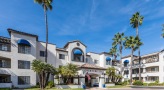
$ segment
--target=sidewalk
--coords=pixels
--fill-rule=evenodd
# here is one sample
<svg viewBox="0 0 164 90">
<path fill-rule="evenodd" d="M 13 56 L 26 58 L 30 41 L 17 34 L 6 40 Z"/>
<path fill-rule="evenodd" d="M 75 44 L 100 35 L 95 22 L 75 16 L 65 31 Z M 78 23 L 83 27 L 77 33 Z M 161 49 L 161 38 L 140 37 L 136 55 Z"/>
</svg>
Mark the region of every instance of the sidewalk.
<svg viewBox="0 0 164 90">
<path fill-rule="evenodd" d="M 164 86 L 131 86 L 131 88 L 145 88 L 158 89 L 163 89 L 164 90 Z"/>
</svg>

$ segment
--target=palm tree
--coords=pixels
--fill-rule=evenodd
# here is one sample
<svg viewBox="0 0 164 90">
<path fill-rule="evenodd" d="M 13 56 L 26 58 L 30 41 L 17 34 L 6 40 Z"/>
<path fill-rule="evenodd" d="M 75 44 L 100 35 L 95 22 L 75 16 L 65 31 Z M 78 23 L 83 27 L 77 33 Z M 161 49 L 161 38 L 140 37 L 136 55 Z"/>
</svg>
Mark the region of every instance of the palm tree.
<svg viewBox="0 0 164 90">
<path fill-rule="evenodd" d="M 117 48 L 116 47 L 112 47 L 109 52 L 109 54 L 111 54 L 113 58 L 114 56 L 114 59 L 115 61 L 118 55 L 117 52 Z"/>
<path fill-rule="evenodd" d="M 134 14 L 133 15 L 131 19 L 130 18 L 130 23 L 132 27 L 136 29 L 136 36 L 140 37 L 139 36 L 139 33 L 138 28 L 141 24 L 142 26 L 142 24 L 144 17 L 139 14 L 141 13 L 137 12 Z M 141 68 L 140 70 L 141 66 L 140 64 L 141 64 L 140 50 L 140 46 L 138 50 L 139 62 L 139 79 L 141 82 Z"/>
<path fill-rule="evenodd" d="M 39 78 L 39 84 L 41 89 L 44 89 L 46 86 L 48 82 L 49 76 L 50 74 L 54 74 L 53 75 L 57 73 L 55 67 L 54 67 L 51 65 L 44 62 L 41 62 L 41 60 L 33 60 L 32 65 L 32 71 L 33 69 L 35 73 L 36 72 L 38 74 Z"/>
<path fill-rule="evenodd" d="M 52 4 L 53 0 L 35 0 L 33 1 L 39 4 L 43 7 L 44 11 L 45 22 L 46 28 L 46 44 L 45 57 L 45 62 L 47 62 L 47 53 L 48 39 L 48 27 L 47 14 L 47 10 L 52 10 Z"/>
<path fill-rule="evenodd" d="M 125 39 L 124 37 L 124 33 L 117 33 L 112 40 L 113 40 L 112 46 L 115 47 L 119 46 L 120 59 L 121 57 L 122 59 L 122 55 L 123 43 Z"/>
<path fill-rule="evenodd" d="M 122 55 L 123 43 L 125 39 L 124 37 L 124 33 L 117 33 L 112 40 L 113 40 L 112 46 L 115 47 L 117 47 L 118 45 L 119 49 L 120 61 L 121 62 L 122 62 L 121 58 L 122 60 Z M 122 71 L 122 65 L 121 68 L 121 75 L 122 73 L 123 69 Z"/>
<path fill-rule="evenodd" d="M 126 37 L 126 39 L 124 43 L 124 47 L 127 49 L 127 48 L 130 49 L 131 49 L 131 56 L 130 69 L 130 84 L 132 84 L 132 69 L 133 55 L 134 51 L 135 51 L 143 44 L 139 38 L 140 37 L 135 36 L 137 37 L 130 36 L 128 37 Z"/>
<path fill-rule="evenodd" d="M 162 30 L 162 38 L 164 38 L 164 24 L 161 26 L 163 27 Z"/>
<path fill-rule="evenodd" d="M 106 73 L 108 76 L 109 81 L 112 82 L 113 82 L 113 79 L 115 75 L 115 70 L 117 70 L 113 67 L 108 67 L 106 71 Z"/>
<path fill-rule="evenodd" d="M 72 63 L 65 65 L 67 66 L 62 66 L 60 70 L 60 74 L 64 77 L 67 78 L 66 82 L 67 84 L 70 83 L 70 79 L 77 74 L 78 69 L 77 65 L 71 64 Z"/>
<path fill-rule="evenodd" d="M 116 73 L 116 69 L 113 67 L 108 67 L 106 71 L 107 76 L 108 74 L 108 79 L 110 82 L 117 83 L 122 79 L 122 76 L 121 75 L 117 75 Z"/>
</svg>

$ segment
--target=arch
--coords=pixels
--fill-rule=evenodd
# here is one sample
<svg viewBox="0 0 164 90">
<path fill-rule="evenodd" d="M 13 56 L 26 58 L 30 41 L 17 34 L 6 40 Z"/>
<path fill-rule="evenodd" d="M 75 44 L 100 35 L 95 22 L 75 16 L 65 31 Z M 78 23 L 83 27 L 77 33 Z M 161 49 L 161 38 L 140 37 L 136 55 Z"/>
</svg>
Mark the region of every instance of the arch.
<svg viewBox="0 0 164 90">
<path fill-rule="evenodd" d="M 19 39 L 17 42 L 18 45 L 24 45 L 31 46 L 31 45 L 27 40 L 23 39 Z"/>
<path fill-rule="evenodd" d="M 83 62 L 84 62 L 84 52 L 79 48 L 74 48 L 72 51 L 72 61 Z"/>
</svg>

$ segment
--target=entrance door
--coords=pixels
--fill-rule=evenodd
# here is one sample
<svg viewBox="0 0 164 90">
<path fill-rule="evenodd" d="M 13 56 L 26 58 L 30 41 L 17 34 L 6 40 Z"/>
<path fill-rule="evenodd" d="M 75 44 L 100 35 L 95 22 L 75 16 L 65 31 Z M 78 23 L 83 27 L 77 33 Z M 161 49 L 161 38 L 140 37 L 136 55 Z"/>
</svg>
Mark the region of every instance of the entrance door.
<svg viewBox="0 0 164 90">
<path fill-rule="evenodd" d="M 91 79 L 89 80 L 86 74 L 85 79 L 85 83 L 87 87 L 91 87 Z"/>
</svg>

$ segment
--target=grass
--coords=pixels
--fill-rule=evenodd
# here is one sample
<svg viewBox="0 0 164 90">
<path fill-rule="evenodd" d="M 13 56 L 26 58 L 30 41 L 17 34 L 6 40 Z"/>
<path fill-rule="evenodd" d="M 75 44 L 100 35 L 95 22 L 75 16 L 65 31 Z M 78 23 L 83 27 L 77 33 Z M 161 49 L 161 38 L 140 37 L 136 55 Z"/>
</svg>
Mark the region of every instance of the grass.
<svg viewBox="0 0 164 90">
<path fill-rule="evenodd" d="M 52 88 L 48 89 L 44 89 L 47 90 L 84 90 L 80 88 L 70 89 L 61 89 Z M 40 88 L 30 88 L 28 89 L 24 89 L 27 90 L 40 90 Z"/>
<path fill-rule="evenodd" d="M 0 88 L 0 90 L 12 90 L 9 88 Z"/>
<path fill-rule="evenodd" d="M 117 86 L 112 86 L 106 88 L 129 88 L 131 87 L 120 85 L 115 85 Z"/>
</svg>

